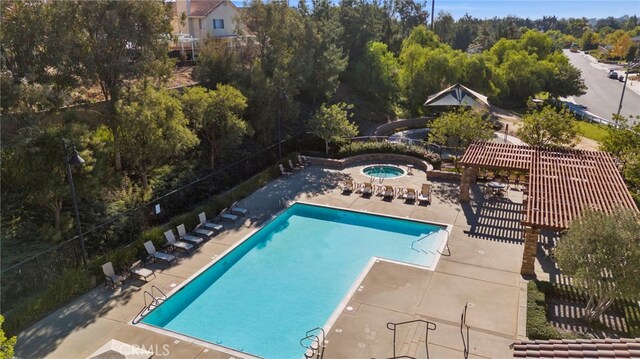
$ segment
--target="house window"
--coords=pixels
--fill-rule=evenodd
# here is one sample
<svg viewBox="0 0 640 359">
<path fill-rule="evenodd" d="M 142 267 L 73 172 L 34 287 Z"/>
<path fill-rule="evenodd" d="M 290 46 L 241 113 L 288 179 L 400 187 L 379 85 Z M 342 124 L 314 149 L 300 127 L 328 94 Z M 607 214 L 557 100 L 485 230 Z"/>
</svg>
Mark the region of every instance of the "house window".
<svg viewBox="0 0 640 359">
<path fill-rule="evenodd" d="M 213 19 L 213 28 L 216 29 L 224 29 L 224 19 Z"/>
<path fill-rule="evenodd" d="M 198 19 L 199 29 L 203 29 L 202 20 L 200 19 Z"/>
</svg>

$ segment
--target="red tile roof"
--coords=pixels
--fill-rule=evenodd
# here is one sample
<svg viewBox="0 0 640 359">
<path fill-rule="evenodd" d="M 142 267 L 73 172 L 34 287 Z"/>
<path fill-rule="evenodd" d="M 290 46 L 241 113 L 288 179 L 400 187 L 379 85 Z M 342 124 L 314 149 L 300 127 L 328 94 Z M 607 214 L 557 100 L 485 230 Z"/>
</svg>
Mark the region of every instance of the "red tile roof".
<svg viewBox="0 0 640 359">
<path fill-rule="evenodd" d="M 571 340 L 567 339 L 557 340 L 533 340 L 518 342 L 513 344 L 514 353 L 513 358 L 566 358 L 570 359 L 579 358 L 640 358 L 640 338 L 623 338 L 617 339 L 607 338 L 605 339 L 579 339 Z"/>
<path fill-rule="evenodd" d="M 205 17 L 211 12 L 227 0 L 191 0 L 190 3 L 191 16 L 200 16 Z"/>
</svg>

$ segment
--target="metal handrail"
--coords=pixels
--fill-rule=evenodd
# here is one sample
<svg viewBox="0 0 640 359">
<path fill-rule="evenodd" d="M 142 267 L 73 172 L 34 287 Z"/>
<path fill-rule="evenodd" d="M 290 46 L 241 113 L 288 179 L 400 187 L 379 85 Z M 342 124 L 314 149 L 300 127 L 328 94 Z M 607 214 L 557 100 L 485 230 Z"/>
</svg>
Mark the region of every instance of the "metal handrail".
<svg viewBox="0 0 640 359">
<path fill-rule="evenodd" d="M 151 288 L 151 293 L 150 293 L 157 301 L 159 298 L 154 296 L 154 289 L 158 291 L 162 296 L 163 298 L 161 299 L 166 299 L 167 297 L 165 293 L 159 289 L 156 285 L 152 285 Z"/>
<path fill-rule="evenodd" d="M 159 300 L 150 292 L 146 290 L 143 293 L 144 303 L 145 303 L 143 308 L 141 309 L 132 322 L 133 324 L 137 324 L 142 318 L 145 311 L 149 309 L 152 305 L 156 306 L 160 304 Z M 147 304 L 147 296 L 151 297 L 151 301 Z M 153 287 L 155 287 L 155 285 L 152 286 L 152 290 L 153 292 Z M 160 291 L 159 288 L 158 291 Z"/>
<path fill-rule="evenodd" d="M 422 249 L 419 250 L 414 247 L 415 244 L 430 236 L 435 233 L 429 233 L 413 241 L 410 246 L 411 249 L 417 252 L 419 252 L 421 251 L 426 254 L 431 254 L 435 255 L 436 254 L 431 251 L 428 251 L 428 252 Z"/>
<path fill-rule="evenodd" d="M 316 327 L 306 332 L 304 337 L 300 341 L 300 345 L 305 348 L 311 351 L 311 356 L 304 355 L 307 358 L 313 358 L 314 355 L 318 359 L 322 359 L 324 355 L 325 343 L 325 333 L 324 329 L 320 327 Z M 311 344 L 305 346 L 305 341 L 311 340 Z M 319 331 L 320 335 L 313 333 Z M 314 348 L 314 343 L 316 344 Z"/>
<path fill-rule="evenodd" d="M 396 356 L 396 326 L 420 322 L 426 324 L 425 333 L 425 348 L 427 356 L 427 359 L 429 358 L 428 343 L 428 334 L 429 330 L 436 330 L 437 327 L 435 323 L 425 320 L 419 319 L 408 321 L 398 323 L 388 322 L 386 328 L 393 331 L 393 357 L 388 359 L 413 358 L 406 355 L 400 356 Z"/>
<path fill-rule="evenodd" d="M 470 328 L 466 323 L 467 314 L 467 310 L 469 305 L 468 301 L 464 307 L 463 311 L 461 315 L 460 331 L 463 343 L 464 353 L 464 358 L 467 359 L 469 354 L 469 338 Z M 466 339 L 464 333 L 463 328 L 466 328 Z"/>
</svg>

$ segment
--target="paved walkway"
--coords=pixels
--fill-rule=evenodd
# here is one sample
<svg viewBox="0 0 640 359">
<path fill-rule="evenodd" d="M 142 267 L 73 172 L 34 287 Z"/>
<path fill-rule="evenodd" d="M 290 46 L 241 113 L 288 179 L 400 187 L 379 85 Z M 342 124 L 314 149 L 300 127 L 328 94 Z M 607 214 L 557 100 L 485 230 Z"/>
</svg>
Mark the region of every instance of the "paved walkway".
<svg viewBox="0 0 640 359">
<path fill-rule="evenodd" d="M 454 226 L 449 241 L 451 255 L 442 257 L 434 271 L 383 262 L 376 263 L 361 283 L 361 288 L 347 303 L 354 309 L 341 314 L 328 332 L 326 358 L 386 358 L 392 355 L 392 332 L 386 329 L 386 323 L 421 318 L 436 322 L 437 329 L 429 333 L 429 353 L 432 358 L 462 357 L 463 345 L 460 334 L 460 316 L 466 302 L 471 303 L 467 323 L 470 327 L 470 358 L 495 358 L 512 356 L 509 345 L 525 336 L 526 286 L 519 273 L 523 247 L 519 224 L 522 206 L 520 192 L 510 190 L 508 198 L 484 199 L 481 186 L 473 186 L 472 204 L 462 205 L 457 201 L 458 183 L 434 182 L 433 205 L 406 204 L 400 199 L 385 202 L 380 197 L 362 198 L 356 194 L 344 195 L 337 189 L 338 181 L 350 175 L 357 181 L 366 180 L 357 167 L 338 172 L 312 166 L 288 178 L 276 179 L 241 202 L 242 207 L 250 209 L 250 219 L 227 228 L 223 234 L 210 240 L 190 256 L 180 258 L 179 263 L 168 268 L 157 267 L 157 277 L 148 284 L 129 282 L 126 287 L 116 291 L 102 287 L 97 288 L 57 311 L 20 334 L 15 355 L 21 358 L 85 358 L 112 338 L 154 351 L 157 357 L 180 358 L 220 358 L 243 357 L 219 351 L 205 345 L 171 337 L 131 325 L 131 321 L 143 305 L 143 292 L 153 284 L 168 292 L 262 224 L 279 210 L 278 200 L 284 195 L 304 201 L 450 224 Z M 420 328 L 412 327 L 399 330 L 397 349 L 424 359 L 424 338 L 415 334 Z M 426 177 L 425 173 L 414 170 L 414 175 L 383 182 L 395 186 L 420 188 Z"/>
</svg>

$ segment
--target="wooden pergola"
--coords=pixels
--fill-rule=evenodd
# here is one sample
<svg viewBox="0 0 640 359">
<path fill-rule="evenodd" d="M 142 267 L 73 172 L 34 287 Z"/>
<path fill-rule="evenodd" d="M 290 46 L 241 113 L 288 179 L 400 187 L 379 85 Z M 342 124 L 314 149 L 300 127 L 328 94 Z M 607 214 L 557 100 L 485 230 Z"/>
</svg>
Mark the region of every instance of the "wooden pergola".
<svg viewBox="0 0 640 359">
<path fill-rule="evenodd" d="M 523 145 L 506 144 L 489 142 L 475 142 L 466 151 L 459 164 L 464 167 L 461 183 L 460 201 L 469 201 L 470 184 L 474 182 L 479 168 L 495 170 L 526 172 L 528 185 L 523 201 L 524 213 L 523 219 L 525 246 L 521 274 L 533 275 L 536 249 L 540 229 L 559 231 L 569 228 L 571 221 L 579 217 L 582 210 L 589 207 L 609 213 L 618 208 L 638 210 L 611 156 L 607 152 L 569 149 L 553 149 Z"/>
</svg>

